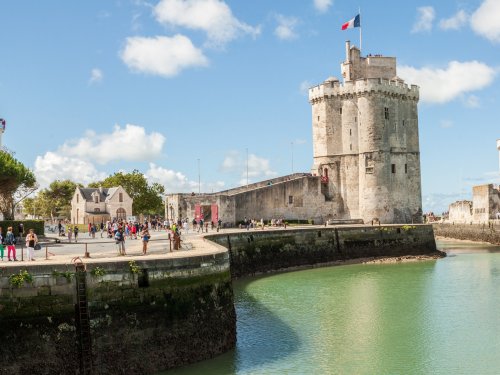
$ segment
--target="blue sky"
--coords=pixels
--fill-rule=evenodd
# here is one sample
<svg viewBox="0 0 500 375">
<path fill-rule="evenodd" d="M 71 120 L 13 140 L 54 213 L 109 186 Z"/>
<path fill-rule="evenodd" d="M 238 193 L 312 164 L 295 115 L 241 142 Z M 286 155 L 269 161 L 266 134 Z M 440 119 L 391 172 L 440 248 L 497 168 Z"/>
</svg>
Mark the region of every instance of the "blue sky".
<svg viewBox="0 0 500 375">
<path fill-rule="evenodd" d="M 398 76 L 421 87 L 419 111 L 423 204 L 424 211 L 444 211 L 453 200 L 470 198 L 472 184 L 499 183 L 499 159 L 494 142 L 500 137 L 499 111 L 500 105 L 500 0 L 383 1 L 311 0 L 200 0 L 47 2 L 27 0 L 1 2 L 0 117 L 8 121 L 3 143 L 17 158 L 34 170 L 42 187 L 54 180 L 68 178 L 86 184 L 118 171 L 140 170 L 152 181 L 164 183 L 168 193 L 198 191 L 198 172 L 202 191 L 216 191 L 246 183 L 247 169 L 250 182 L 295 172 L 309 172 L 312 164 L 311 110 L 306 89 L 340 73 L 346 39 L 359 46 L 359 29 L 340 31 L 340 26 L 362 10 L 363 52 L 398 57 Z"/>
</svg>

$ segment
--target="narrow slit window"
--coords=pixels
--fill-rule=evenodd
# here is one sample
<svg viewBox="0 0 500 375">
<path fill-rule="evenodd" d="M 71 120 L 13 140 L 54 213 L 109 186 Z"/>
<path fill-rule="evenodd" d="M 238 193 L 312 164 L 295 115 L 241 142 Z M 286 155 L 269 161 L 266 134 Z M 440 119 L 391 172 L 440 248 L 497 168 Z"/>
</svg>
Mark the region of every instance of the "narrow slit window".
<svg viewBox="0 0 500 375">
<path fill-rule="evenodd" d="M 389 109 L 390 108 L 386 107 L 384 109 L 384 116 L 387 121 L 389 118 Z"/>
<path fill-rule="evenodd" d="M 395 164 L 391 164 L 391 171 L 393 174 L 396 173 L 396 165 Z"/>
</svg>

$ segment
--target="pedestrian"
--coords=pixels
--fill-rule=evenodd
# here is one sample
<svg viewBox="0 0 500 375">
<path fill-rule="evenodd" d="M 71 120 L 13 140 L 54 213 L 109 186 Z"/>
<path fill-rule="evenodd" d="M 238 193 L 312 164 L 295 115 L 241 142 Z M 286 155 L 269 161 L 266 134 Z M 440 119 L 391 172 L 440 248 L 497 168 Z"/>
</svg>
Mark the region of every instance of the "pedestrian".
<svg viewBox="0 0 500 375">
<path fill-rule="evenodd" d="M 125 248 L 125 238 L 123 233 L 123 229 L 120 227 L 119 227 L 116 232 L 114 237 L 117 245 L 118 247 L 118 253 L 123 256 L 126 255 Z"/>
<path fill-rule="evenodd" d="M 4 255 L 4 239 L 2 235 L 2 227 L 0 227 L 0 253 L 1 261 L 3 261 Z"/>
<path fill-rule="evenodd" d="M 38 239 L 33 229 L 29 229 L 29 231 L 26 237 L 26 243 L 27 251 L 26 249 L 27 260 L 35 261 L 34 260 L 34 250 L 35 246 L 38 242 Z"/>
<path fill-rule="evenodd" d="M 95 239 L 96 229 L 95 225 L 93 224 L 92 223 L 91 230 L 91 235 L 93 239 Z"/>
<path fill-rule="evenodd" d="M 16 249 L 15 245 L 16 243 L 16 239 L 13 233 L 13 231 L 12 227 L 8 227 L 6 235 L 5 242 L 7 246 L 8 254 L 8 261 L 17 261 L 16 254 Z M 11 256 L 12 253 L 12 258 Z"/>
<path fill-rule="evenodd" d="M 71 243 L 72 237 L 72 229 L 70 225 L 69 226 L 68 224 L 67 229 L 68 242 Z"/>
<path fill-rule="evenodd" d="M 102 222 L 101 221 L 100 228 L 100 233 L 102 239 L 103 237 L 104 227 L 104 223 Z"/>
<path fill-rule="evenodd" d="M 79 234 L 79 229 L 77 225 L 75 225 L 74 228 L 73 233 L 74 231 L 74 235 L 75 243 L 77 242 L 78 232 Z"/>
<path fill-rule="evenodd" d="M 146 225 L 141 234 L 142 238 L 143 246 L 143 255 L 146 255 L 147 251 L 147 248 L 150 237 L 150 234 L 148 229 Z"/>
<path fill-rule="evenodd" d="M 88 226 L 88 234 L 90 238 L 91 235 L 91 227 L 92 225 L 89 221 Z M 76 235 L 75 237 L 75 243 L 76 241 Z"/>
</svg>

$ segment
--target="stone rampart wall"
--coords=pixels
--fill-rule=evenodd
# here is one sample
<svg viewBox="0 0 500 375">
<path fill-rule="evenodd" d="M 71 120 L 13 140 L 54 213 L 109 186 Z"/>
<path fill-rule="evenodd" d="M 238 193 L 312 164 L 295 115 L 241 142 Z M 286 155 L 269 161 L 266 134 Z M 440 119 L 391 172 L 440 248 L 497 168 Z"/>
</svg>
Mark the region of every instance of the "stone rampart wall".
<svg viewBox="0 0 500 375">
<path fill-rule="evenodd" d="M 233 348 L 236 340 L 236 320 L 229 267 L 228 253 L 220 253 L 216 255 L 174 259 L 138 261 L 139 273 L 133 273 L 128 262 L 89 263 L 86 277 L 95 374 L 153 374 L 160 371 L 216 356 Z M 0 279 L 0 374 L 76 374 L 79 370 L 78 331 L 75 316 L 76 290 L 73 266 L 36 266 L 3 269 Z M 9 275 L 25 270 L 33 277 L 33 282 L 16 288 L 9 280 Z M 98 266 L 104 275 L 92 275 Z"/>
<path fill-rule="evenodd" d="M 500 223 L 496 224 L 490 224 L 474 224 L 473 225 L 467 224 L 433 224 L 435 235 L 443 237 L 464 240 L 486 242 L 493 244 L 500 245 Z"/>
<path fill-rule="evenodd" d="M 242 233 L 210 235 L 205 237 L 230 249 L 231 263 L 231 272 L 234 277 L 239 277 L 289 268 L 358 258 L 387 256 L 394 257 L 409 255 L 422 255 L 437 253 L 432 225 L 405 225 L 403 226 L 389 226 L 355 227 L 303 229 L 298 230 L 290 229 L 275 231 L 250 231 Z"/>
</svg>

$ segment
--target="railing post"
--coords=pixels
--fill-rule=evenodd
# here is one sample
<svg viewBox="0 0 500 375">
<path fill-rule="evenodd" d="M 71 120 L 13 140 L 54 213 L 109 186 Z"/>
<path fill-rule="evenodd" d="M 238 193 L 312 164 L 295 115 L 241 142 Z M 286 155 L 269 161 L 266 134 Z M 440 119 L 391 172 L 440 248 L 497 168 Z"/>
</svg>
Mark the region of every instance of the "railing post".
<svg viewBox="0 0 500 375">
<path fill-rule="evenodd" d="M 87 248 L 87 243 L 85 243 L 85 253 L 84 258 L 90 258 L 90 255 Z"/>
</svg>

